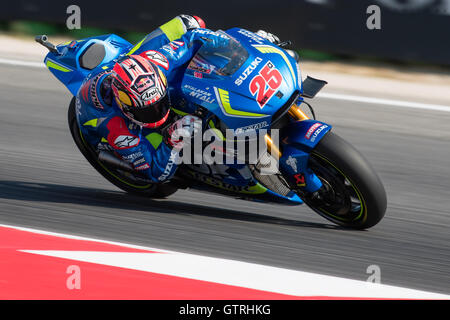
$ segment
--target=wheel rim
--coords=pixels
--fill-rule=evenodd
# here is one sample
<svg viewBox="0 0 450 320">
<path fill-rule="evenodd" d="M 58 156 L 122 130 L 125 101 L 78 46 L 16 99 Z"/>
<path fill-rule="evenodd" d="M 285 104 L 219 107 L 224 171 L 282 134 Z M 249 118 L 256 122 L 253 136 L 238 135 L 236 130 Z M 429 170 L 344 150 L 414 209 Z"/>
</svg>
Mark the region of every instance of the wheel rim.
<svg viewBox="0 0 450 320">
<path fill-rule="evenodd" d="M 333 220 L 344 222 L 355 222 L 361 220 L 365 220 L 365 207 L 364 200 L 355 184 L 338 168 L 332 162 L 320 155 L 313 153 L 311 157 L 309 165 L 311 169 L 322 182 L 323 186 L 318 192 L 307 194 L 305 196 L 305 202 L 318 213 Z"/>
</svg>

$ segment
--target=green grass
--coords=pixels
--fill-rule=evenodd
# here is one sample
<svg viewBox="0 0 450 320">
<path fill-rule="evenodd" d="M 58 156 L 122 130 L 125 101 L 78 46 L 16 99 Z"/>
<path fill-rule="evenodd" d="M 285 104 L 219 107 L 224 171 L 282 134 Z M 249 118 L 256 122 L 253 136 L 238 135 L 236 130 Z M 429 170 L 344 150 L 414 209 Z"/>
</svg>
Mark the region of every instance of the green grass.
<svg viewBox="0 0 450 320">
<path fill-rule="evenodd" d="M 33 35 L 42 34 L 51 35 L 64 34 L 64 27 L 52 24 L 40 22 L 28 21 L 19 21 L 15 21 L 3 24 L 4 31 L 8 31 L 12 33 L 28 35 Z"/>
<path fill-rule="evenodd" d="M 318 61 L 328 61 L 337 60 L 340 58 L 336 55 L 335 55 L 328 53 L 319 51 L 304 49 L 300 49 L 302 50 L 297 50 L 297 52 L 302 60 L 303 59 Z"/>
<path fill-rule="evenodd" d="M 122 30 L 107 29 L 92 27 L 83 27 L 80 29 L 68 30 L 65 24 L 58 24 L 43 22 L 20 20 L 10 22 L 0 21 L 0 32 L 5 32 L 21 36 L 33 36 L 43 34 L 51 36 L 62 36 L 75 39 L 79 39 L 106 34 L 116 34 L 132 43 L 137 43 L 147 34 L 142 32 L 126 32 Z M 383 63 L 390 63 L 394 65 L 419 66 L 434 66 L 433 64 L 417 62 L 405 62 L 397 60 L 388 59 L 384 59 L 377 57 L 342 55 L 307 49 L 301 49 L 297 51 L 301 59 L 316 61 L 328 61 L 359 62 L 372 64 Z M 436 66 L 443 67 L 448 71 L 449 66 Z"/>
<path fill-rule="evenodd" d="M 83 27 L 80 29 L 69 30 L 64 24 L 58 25 L 44 22 L 28 21 L 21 20 L 7 23 L 5 22 L 0 22 L 0 30 L 13 33 L 14 34 L 32 36 L 43 34 L 50 36 L 64 36 L 76 39 L 81 39 L 98 35 L 109 34 L 113 33 L 122 37 L 132 43 L 137 43 L 147 34 L 142 32 L 126 32 L 119 30 L 115 30 L 92 27 Z M 301 58 L 319 61 L 323 61 L 336 60 L 335 56 L 327 53 L 311 50 L 298 50 Z"/>
<path fill-rule="evenodd" d="M 0 31 L 6 32 L 19 35 L 32 36 L 43 34 L 50 36 L 64 36 L 76 39 L 80 39 L 100 35 L 114 33 L 133 43 L 139 42 L 146 34 L 142 32 L 124 32 L 119 30 L 115 30 L 92 27 L 83 27 L 80 29 L 69 30 L 64 24 L 60 25 L 42 22 L 18 20 L 20 21 L 6 22 L 0 22 Z"/>
</svg>

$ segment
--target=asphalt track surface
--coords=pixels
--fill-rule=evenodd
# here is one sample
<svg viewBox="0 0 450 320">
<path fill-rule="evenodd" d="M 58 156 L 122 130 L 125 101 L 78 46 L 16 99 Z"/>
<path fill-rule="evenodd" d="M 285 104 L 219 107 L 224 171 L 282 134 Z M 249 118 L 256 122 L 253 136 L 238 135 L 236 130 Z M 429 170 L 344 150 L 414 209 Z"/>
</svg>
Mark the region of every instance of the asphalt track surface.
<svg viewBox="0 0 450 320">
<path fill-rule="evenodd" d="M 46 69 L 4 65 L 0 65 L 0 223 L 121 242 L 183 252 L 237 260 L 360 280 L 368 279 L 367 267 L 377 264 L 381 271 L 381 283 L 441 293 L 450 294 L 450 113 L 317 98 L 314 104 L 318 118 L 334 125 L 334 131 L 357 147 L 369 160 L 382 179 L 388 194 L 388 209 L 385 217 L 377 226 L 365 231 L 355 231 L 339 228 L 316 214 L 304 205 L 295 207 L 261 204 L 183 189 L 166 200 L 153 200 L 127 195 L 100 176 L 84 159 L 74 145 L 67 126 L 66 115 L 70 94 Z"/>
</svg>

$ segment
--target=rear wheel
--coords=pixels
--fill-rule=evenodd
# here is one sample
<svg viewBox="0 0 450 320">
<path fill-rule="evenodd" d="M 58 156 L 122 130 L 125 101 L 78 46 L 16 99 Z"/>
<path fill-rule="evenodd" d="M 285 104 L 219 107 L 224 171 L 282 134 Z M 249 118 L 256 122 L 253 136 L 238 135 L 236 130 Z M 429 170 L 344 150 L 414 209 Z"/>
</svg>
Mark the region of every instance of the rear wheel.
<svg viewBox="0 0 450 320">
<path fill-rule="evenodd" d="M 105 178 L 113 184 L 123 190 L 130 193 L 145 196 L 156 198 L 164 198 L 176 192 L 177 188 L 169 182 L 161 184 L 150 183 L 146 181 L 141 181 L 129 173 L 113 167 L 99 161 L 97 154 L 92 148 L 84 139 L 79 128 L 75 112 L 75 96 L 71 101 L 68 111 L 68 124 L 74 141 L 80 151 L 91 165 Z"/>
<path fill-rule="evenodd" d="M 317 192 L 304 195 L 305 203 L 316 212 L 327 219 L 339 225 L 359 229 L 369 228 L 377 224 L 385 214 L 387 203 L 385 190 L 378 176 L 370 165 L 356 149 L 344 140 L 330 131 L 319 143 L 311 154 L 309 166 L 322 182 L 322 188 Z"/>
</svg>

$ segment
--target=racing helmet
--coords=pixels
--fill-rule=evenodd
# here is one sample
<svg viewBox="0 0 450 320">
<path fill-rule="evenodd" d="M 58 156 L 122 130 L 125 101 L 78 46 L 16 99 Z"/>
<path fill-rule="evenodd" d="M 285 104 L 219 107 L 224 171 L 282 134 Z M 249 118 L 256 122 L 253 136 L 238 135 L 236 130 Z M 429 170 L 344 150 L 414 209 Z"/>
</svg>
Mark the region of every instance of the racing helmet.
<svg viewBox="0 0 450 320">
<path fill-rule="evenodd" d="M 111 87 L 113 91 L 115 99 L 119 107 L 128 118 L 135 123 L 143 127 L 150 128 L 156 128 L 164 124 L 169 117 L 170 109 L 170 101 L 167 89 L 167 79 L 160 69 L 152 62 L 138 55 L 131 55 L 120 58 L 113 67 Z"/>
</svg>

